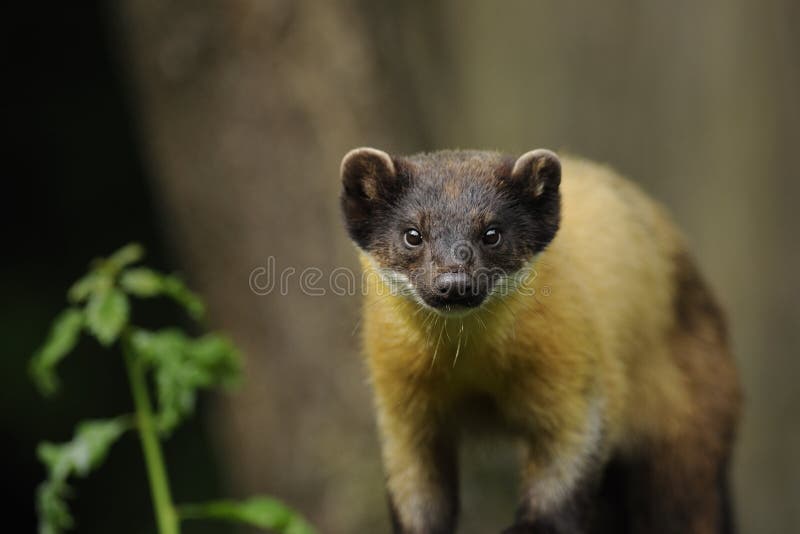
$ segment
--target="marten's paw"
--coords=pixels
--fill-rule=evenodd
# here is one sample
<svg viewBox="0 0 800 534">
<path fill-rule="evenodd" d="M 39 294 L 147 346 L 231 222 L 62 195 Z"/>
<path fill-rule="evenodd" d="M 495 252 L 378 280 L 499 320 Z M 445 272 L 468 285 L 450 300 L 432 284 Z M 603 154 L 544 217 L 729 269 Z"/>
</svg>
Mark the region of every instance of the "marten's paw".
<svg viewBox="0 0 800 534">
<path fill-rule="evenodd" d="M 570 525 L 562 525 L 558 526 L 550 522 L 537 522 L 535 523 L 516 523 L 507 529 L 503 530 L 501 534 L 579 534 L 580 530 L 576 530 L 574 526 Z"/>
</svg>

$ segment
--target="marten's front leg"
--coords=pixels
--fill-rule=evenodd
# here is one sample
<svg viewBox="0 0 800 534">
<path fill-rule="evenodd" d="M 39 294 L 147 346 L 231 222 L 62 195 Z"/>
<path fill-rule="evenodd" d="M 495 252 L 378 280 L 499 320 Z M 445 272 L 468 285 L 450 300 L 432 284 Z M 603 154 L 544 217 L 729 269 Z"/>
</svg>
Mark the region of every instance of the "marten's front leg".
<svg viewBox="0 0 800 534">
<path fill-rule="evenodd" d="M 517 514 L 517 519 L 514 525 L 504 530 L 502 534 L 583 534 L 587 532 L 588 523 L 590 519 L 590 505 L 589 498 L 592 492 L 589 488 L 582 487 L 575 490 L 569 495 L 565 497 L 557 504 L 543 512 L 539 511 L 533 514 L 530 501 L 525 501 L 521 504 Z"/>
<path fill-rule="evenodd" d="M 565 465 L 563 472 L 557 464 L 544 467 L 534 460 L 529 460 L 527 469 L 533 472 L 525 476 L 523 496 L 517 512 L 514 525 L 503 532 L 503 534 L 582 534 L 588 531 L 593 496 L 597 488 L 597 471 L 594 465 L 586 465 L 597 461 L 587 449 L 585 458 L 575 458 L 574 461 L 585 463 L 580 467 Z M 560 461 L 570 462 L 566 458 Z"/>
<path fill-rule="evenodd" d="M 406 409 L 420 409 L 414 416 L 399 417 L 397 413 L 379 412 L 379 419 L 383 441 L 383 453 L 393 530 L 397 534 L 450 534 L 454 532 L 458 510 L 458 488 L 455 444 L 451 435 L 443 431 L 428 409 L 418 405 L 419 399 L 415 400 L 416 407 L 407 405 Z"/>
<path fill-rule="evenodd" d="M 558 412 L 551 414 L 550 427 L 546 424 L 539 424 L 532 428 L 537 429 L 528 441 L 523 473 L 523 493 L 513 526 L 506 530 L 503 534 L 582 534 L 588 531 L 592 501 L 598 486 L 604 449 L 602 441 L 604 433 L 602 401 L 585 399 L 581 410 L 559 417 Z"/>
</svg>

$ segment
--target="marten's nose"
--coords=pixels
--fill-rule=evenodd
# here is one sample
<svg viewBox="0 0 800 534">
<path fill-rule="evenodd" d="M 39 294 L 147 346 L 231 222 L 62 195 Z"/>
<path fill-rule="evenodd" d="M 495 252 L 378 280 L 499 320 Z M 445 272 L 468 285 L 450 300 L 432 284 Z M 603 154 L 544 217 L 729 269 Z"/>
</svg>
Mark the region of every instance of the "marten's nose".
<svg viewBox="0 0 800 534">
<path fill-rule="evenodd" d="M 447 272 L 437 276 L 434 283 L 434 288 L 440 298 L 447 303 L 457 304 L 468 301 L 473 297 L 470 277 L 466 273 L 460 272 Z"/>
</svg>

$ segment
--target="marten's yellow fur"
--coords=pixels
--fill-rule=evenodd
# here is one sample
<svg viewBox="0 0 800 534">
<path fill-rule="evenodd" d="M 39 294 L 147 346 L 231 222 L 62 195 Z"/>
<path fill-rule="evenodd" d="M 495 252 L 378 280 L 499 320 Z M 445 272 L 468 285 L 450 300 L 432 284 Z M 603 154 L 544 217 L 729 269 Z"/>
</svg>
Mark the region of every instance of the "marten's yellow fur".
<svg viewBox="0 0 800 534">
<path fill-rule="evenodd" d="M 676 505 L 683 533 L 721 533 L 724 512 L 716 489 L 727 457 L 738 408 L 739 386 L 719 313 L 690 262 L 683 239 L 659 206 L 608 168 L 577 159 L 562 158 L 561 225 L 553 241 L 527 265 L 522 286 L 527 290 L 490 298 L 480 308 L 461 317 L 441 315 L 404 295 L 391 294 L 375 258 L 365 251 L 360 254 L 368 285 L 363 311 L 363 343 L 375 395 L 389 488 L 402 532 L 448 532 L 432 517 L 448 506 L 441 473 L 451 468 L 431 468 L 446 460 L 451 441 L 441 435 L 459 433 L 462 426 L 486 423 L 519 438 L 526 446 L 520 524 L 557 512 L 568 498 L 594 479 L 602 478 L 603 466 L 613 459 L 647 464 L 647 480 L 633 492 L 661 492 L 664 500 L 681 500 L 680 491 L 695 499 L 688 512 Z M 649 511 L 629 522 L 627 527 L 642 533 L 657 520 L 658 511 Z"/>
</svg>

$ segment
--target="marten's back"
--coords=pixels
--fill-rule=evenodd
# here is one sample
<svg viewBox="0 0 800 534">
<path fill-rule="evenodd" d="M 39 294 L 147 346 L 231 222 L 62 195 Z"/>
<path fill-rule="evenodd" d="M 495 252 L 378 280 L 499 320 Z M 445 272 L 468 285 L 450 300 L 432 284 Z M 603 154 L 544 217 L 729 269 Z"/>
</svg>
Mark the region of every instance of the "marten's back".
<svg viewBox="0 0 800 534">
<path fill-rule="evenodd" d="M 539 297 L 543 309 L 563 309 L 584 317 L 591 325 L 605 379 L 610 408 L 610 429 L 624 445 L 637 446 L 639 438 L 677 434 L 696 424 L 698 397 L 718 397 L 735 411 L 738 388 L 733 362 L 728 352 L 724 318 L 686 249 L 682 236 L 663 209 L 635 185 L 620 177 L 607 167 L 580 159 L 562 158 L 562 218 L 560 230 L 537 264 L 538 286 L 549 286 L 550 297 Z M 704 338 L 706 353 L 696 343 L 681 348 L 683 339 Z"/>
</svg>

